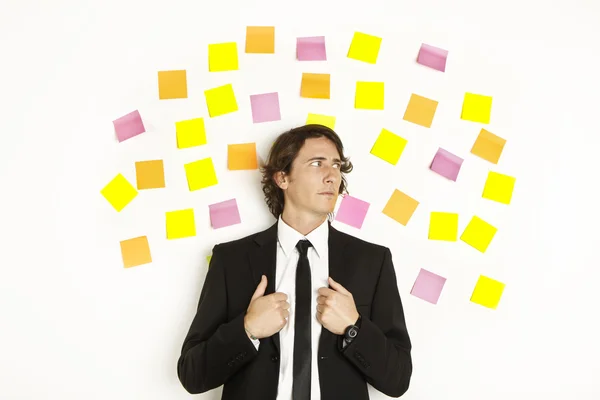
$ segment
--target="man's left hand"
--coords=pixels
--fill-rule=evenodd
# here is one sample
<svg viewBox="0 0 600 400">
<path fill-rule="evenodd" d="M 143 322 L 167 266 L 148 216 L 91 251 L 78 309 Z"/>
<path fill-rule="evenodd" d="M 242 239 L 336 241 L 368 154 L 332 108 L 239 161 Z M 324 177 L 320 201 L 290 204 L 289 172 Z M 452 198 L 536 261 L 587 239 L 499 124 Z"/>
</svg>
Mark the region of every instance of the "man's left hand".
<svg viewBox="0 0 600 400">
<path fill-rule="evenodd" d="M 319 296 L 317 298 L 317 320 L 327 329 L 331 332 L 338 335 L 343 335 L 346 327 L 355 323 L 359 317 L 352 294 L 341 285 L 329 277 L 330 288 L 324 287 L 318 289 Z"/>
</svg>

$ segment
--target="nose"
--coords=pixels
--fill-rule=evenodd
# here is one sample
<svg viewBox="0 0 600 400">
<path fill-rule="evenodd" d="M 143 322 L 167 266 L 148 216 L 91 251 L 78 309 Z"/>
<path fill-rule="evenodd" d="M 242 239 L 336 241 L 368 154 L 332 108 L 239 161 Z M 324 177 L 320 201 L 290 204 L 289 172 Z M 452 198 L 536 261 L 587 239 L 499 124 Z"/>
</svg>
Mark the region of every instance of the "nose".
<svg viewBox="0 0 600 400">
<path fill-rule="evenodd" d="M 339 178 L 338 176 L 338 172 L 336 168 L 330 167 L 327 171 L 327 172 L 325 176 L 325 183 L 330 184 L 336 183 Z"/>
</svg>

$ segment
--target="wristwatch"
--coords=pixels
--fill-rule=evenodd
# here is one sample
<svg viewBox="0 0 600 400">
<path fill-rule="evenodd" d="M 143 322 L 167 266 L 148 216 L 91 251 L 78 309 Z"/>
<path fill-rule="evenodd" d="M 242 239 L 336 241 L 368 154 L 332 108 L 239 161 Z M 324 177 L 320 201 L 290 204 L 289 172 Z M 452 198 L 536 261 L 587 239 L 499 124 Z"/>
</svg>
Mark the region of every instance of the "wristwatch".
<svg viewBox="0 0 600 400">
<path fill-rule="evenodd" d="M 359 313 L 359 317 L 356 323 L 347 327 L 346 328 L 344 332 L 344 341 L 348 344 L 350 344 L 358 334 L 360 329 L 361 318 L 362 318 Z"/>
</svg>

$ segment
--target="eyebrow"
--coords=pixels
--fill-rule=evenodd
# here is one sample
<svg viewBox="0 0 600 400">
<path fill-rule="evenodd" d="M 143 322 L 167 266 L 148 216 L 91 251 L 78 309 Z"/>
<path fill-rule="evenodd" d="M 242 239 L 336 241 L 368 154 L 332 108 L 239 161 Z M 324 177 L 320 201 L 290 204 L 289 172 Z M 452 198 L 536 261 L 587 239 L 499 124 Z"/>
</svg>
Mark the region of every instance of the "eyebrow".
<svg viewBox="0 0 600 400">
<path fill-rule="evenodd" d="M 307 162 L 318 161 L 325 161 L 328 159 L 325 157 L 313 157 L 308 160 L 307 161 Z M 334 158 L 333 161 L 341 164 L 341 160 L 337 158 Z"/>
</svg>

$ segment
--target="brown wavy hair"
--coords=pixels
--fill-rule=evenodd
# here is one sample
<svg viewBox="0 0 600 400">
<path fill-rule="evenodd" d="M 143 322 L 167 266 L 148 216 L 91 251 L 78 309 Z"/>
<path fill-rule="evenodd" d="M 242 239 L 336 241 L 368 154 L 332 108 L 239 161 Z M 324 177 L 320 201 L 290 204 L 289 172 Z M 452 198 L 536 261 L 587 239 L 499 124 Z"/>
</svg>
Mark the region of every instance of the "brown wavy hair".
<svg viewBox="0 0 600 400">
<path fill-rule="evenodd" d="M 335 131 L 328 127 L 317 124 L 309 124 L 291 129 L 279 135 L 273 144 L 268 156 L 266 163 L 259 168 L 262 174 L 262 188 L 265 198 L 266 203 L 272 215 L 277 219 L 282 214 L 284 207 L 284 196 L 283 191 L 275 182 L 274 177 L 277 172 L 283 172 L 287 175 L 290 174 L 292 164 L 307 139 L 325 137 L 334 143 L 340 156 L 341 164 L 341 182 L 339 190 L 339 194 L 349 193 L 347 189 L 347 182 L 344 174 L 351 173 L 353 166 L 348 157 L 344 156 L 344 148 L 341 140 Z M 328 217 L 331 220 L 333 214 L 329 213 Z"/>
</svg>

